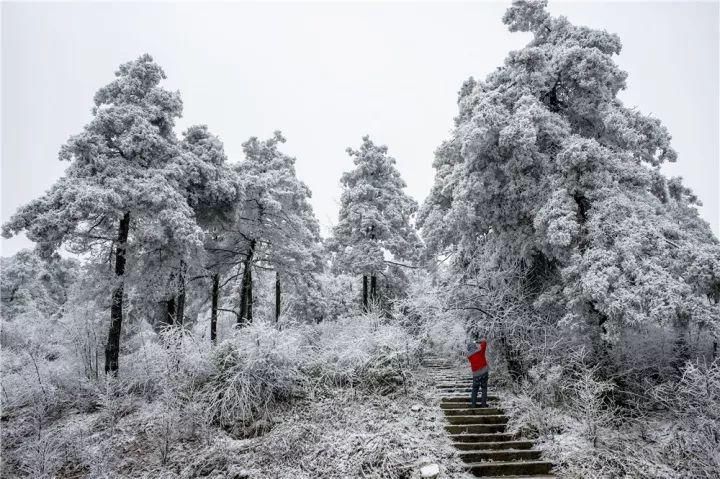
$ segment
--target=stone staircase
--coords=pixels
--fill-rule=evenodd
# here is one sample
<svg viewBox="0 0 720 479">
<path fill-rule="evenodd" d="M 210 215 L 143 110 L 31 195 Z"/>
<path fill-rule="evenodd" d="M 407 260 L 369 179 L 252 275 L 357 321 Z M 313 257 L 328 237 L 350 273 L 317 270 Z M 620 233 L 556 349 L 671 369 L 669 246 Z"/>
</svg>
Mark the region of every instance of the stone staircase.
<svg viewBox="0 0 720 479">
<path fill-rule="evenodd" d="M 448 361 L 441 358 L 432 357 L 424 360 L 423 362 L 435 384 L 440 397 L 440 404 L 447 422 L 445 428 L 460 456 L 467 465 L 468 471 L 478 477 L 550 479 L 556 477 L 551 474 L 552 464 L 541 459 L 541 451 L 533 449 L 533 442 L 506 432 L 506 425 L 508 418 L 498 406 L 498 396 L 488 393 L 488 408 L 471 408 L 470 402 L 472 379 L 468 370 L 460 370 Z"/>
</svg>

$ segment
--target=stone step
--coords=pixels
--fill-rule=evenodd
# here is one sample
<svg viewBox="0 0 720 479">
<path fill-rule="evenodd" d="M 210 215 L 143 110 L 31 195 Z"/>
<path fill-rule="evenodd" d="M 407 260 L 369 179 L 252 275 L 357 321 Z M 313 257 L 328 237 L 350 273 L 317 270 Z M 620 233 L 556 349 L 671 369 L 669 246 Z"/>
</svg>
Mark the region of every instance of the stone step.
<svg viewBox="0 0 720 479">
<path fill-rule="evenodd" d="M 501 450 L 505 449 L 520 450 L 525 450 L 533 448 L 533 442 L 525 440 L 515 440 L 513 441 L 478 442 L 456 442 L 452 444 L 457 449 L 466 451 L 483 450 Z"/>
<path fill-rule="evenodd" d="M 453 394 L 449 394 L 441 397 L 441 403 L 470 403 L 471 399 L 471 394 L 463 395 Z M 488 400 L 495 401 L 499 398 L 495 395 L 488 394 L 487 397 Z M 480 398 L 480 394 L 478 394 L 478 401 Z"/>
<path fill-rule="evenodd" d="M 462 452 L 459 454 L 462 460 L 468 463 L 474 463 L 486 461 L 504 462 L 513 461 L 539 460 L 541 456 L 541 451 L 535 450 L 478 450 L 474 451 L 470 451 Z"/>
<path fill-rule="evenodd" d="M 505 433 L 494 433 L 466 434 L 459 433 L 461 434 L 452 434 L 448 437 L 454 442 L 465 443 L 503 442 L 515 441 L 519 437 L 515 434 Z"/>
<path fill-rule="evenodd" d="M 486 415 L 497 415 L 504 414 L 504 410 L 497 408 L 470 408 L 469 405 L 464 405 L 459 407 L 456 409 L 451 409 L 443 408 L 445 416 L 463 416 Z"/>
<path fill-rule="evenodd" d="M 524 475 L 528 476 L 539 475 L 546 475 L 550 474 L 552 467 L 551 463 L 544 461 L 512 461 L 508 462 L 496 462 L 472 463 L 467 465 L 468 470 L 478 477 L 495 476 L 501 476 Z"/>
<path fill-rule="evenodd" d="M 453 424 L 445 426 L 446 431 L 452 434 L 461 434 L 465 433 L 470 434 L 497 433 L 504 432 L 505 428 L 505 424 Z"/>
<path fill-rule="evenodd" d="M 458 389 L 462 390 L 467 389 L 471 389 L 467 384 L 457 383 L 442 384 L 442 383 L 438 384 L 436 383 L 435 387 L 439 389 Z M 469 384 L 472 385 L 471 381 Z"/>
<path fill-rule="evenodd" d="M 441 402 L 440 405 L 441 409 L 445 411 L 451 410 L 466 409 L 471 408 L 471 404 L 467 400 L 462 402 Z M 499 405 L 495 404 L 496 405 L 491 405 L 487 408 L 481 408 L 477 405 L 475 409 L 497 409 Z M 495 401 L 490 400 L 489 403 L 493 404 Z"/>
<path fill-rule="evenodd" d="M 557 476 L 551 475 L 547 475 L 543 474 L 541 475 L 521 475 L 499 476 L 483 476 L 487 479 L 557 479 Z"/>
<path fill-rule="evenodd" d="M 506 424 L 508 421 L 508 417 L 504 415 L 472 415 L 468 416 L 446 416 L 446 420 L 451 424 Z"/>
</svg>

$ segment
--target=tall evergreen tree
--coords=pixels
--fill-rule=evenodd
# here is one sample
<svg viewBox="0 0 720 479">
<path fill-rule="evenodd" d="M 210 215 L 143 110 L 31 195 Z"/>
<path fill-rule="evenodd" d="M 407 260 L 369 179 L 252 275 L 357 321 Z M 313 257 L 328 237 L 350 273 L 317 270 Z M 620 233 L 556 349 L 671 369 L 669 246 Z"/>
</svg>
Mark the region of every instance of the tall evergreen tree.
<svg viewBox="0 0 720 479">
<path fill-rule="evenodd" d="M 627 75 L 612 60 L 621 50 L 620 39 L 614 34 L 573 25 L 564 17 L 551 17 L 545 10 L 546 1 L 516 1 L 503 18 L 512 31 L 532 32 L 533 38 L 525 48 L 511 53 L 503 66 L 480 82 L 469 79 L 459 92 L 459 112 L 453 134 L 437 151 L 435 185 L 418 218 L 428 245 L 436 253 L 454 254 L 461 271 L 472 262 L 480 248 L 495 244 L 498 265 L 505 259 L 519 260 L 526 266 L 523 281 L 536 308 L 558 315 L 564 323 L 584 328 L 599 359 L 605 348 L 600 340 L 614 337 L 622 327 L 648 322 L 675 325 L 683 332 L 690 319 L 718 330 L 718 306 L 706 299 L 716 297 L 720 281 L 720 249 L 707 224 L 698 217 L 695 197 L 675 179 L 669 181 L 659 172 L 662 163 L 676 160 L 669 133 L 659 121 L 623 105 L 616 95 L 624 88 Z"/>
<path fill-rule="evenodd" d="M 253 318 L 253 267 L 275 271 L 275 308 L 276 320 L 280 312 L 282 284 L 285 280 L 307 284 L 311 279 L 311 274 L 321 268 L 319 226 L 309 202 L 311 194 L 309 188 L 297 178 L 294 165 L 295 159 L 279 151 L 278 146 L 286 140 L 279 131 L 272 138 L 262 141 L 254 137 L 243 144 L 245 159 L 235 168 L 243 198 L 237 203 L 233 224 L 229 227 L 224 244 L 218 249 L 226 254 L 227 259 L 238 258 L 242 264 L 239 312 L 237 316 L 239 323 L 251 322 Z"/>
<path fill-rule="evenodd" d="M 403 191 L 406 185 L 395 165 L 396 160 L 388 155 L 386 146 L 377 146 L 366 135 L 359 150 L 347 149 L 348 153 L 352 158 L 356 168 L 342 175 L 341 181 L 343 188 L 338 224 L 334 227 L 330 248 L 337 253 L 336 264 L 341 271 L 362 275 L 363 287 L 363 308 L 367 311 L 369 304 L 379 300 L 377 276 L 384 273 L 393 261 L 413 261 L 418 255 L 420 244 L 412 220 L 418 204 Z"/>
<path fill-rule="evenodd" d="M 206 125 L 195 125 L 186 130 L 180 143 L 180 152 L 168 167 L 172 179 L 176 182 L 178 190 L 182 192 L 193 211 L 197 222 L 204 231 L 204 241 L 207 250 L 208 245 L 215 245 L 219 237 L 219 226 L 231 218 L 232 207 L 241 200 L 240 189 L 236 174 L 228 164 L 223 145 L 219 138 L 212 134 Z M 171 324 L 175 322 L 182 323 L 184 319 L 188 277 L 200 280 L 212 279 L 211 298 L 220 295 L 219 276 L 226 268 L 213 250 L 207 254 L 181 259 L 172 269 L 169 276 L 169 287 L 170 293 L 167 302 L 166 322 Z M 216 305 L 211 311 L 211 338 L 213 337 L 217 318 L 217 302 L 210 302 Z"/>
<path fill-rule="evenodd" d="M 140 270 L 140 262 L 149 269 L 167 262 L 169 258 L 190 257 L 202 247 L 202 233 L 195 223 L 193 212 L 169 175 L 167 167 L 179 153 L 173 131 L 175 119 L 181 115 L 182 105 L 179 93 L 167 91 L 159 86 L 166 75 L 148 54 L 121 65 L 114 81 L 99 90 L 94 99 L 93 118 L 80 134 L 70 138 L 60 151 L 60 159 L 71 162 L 65 175 L 43 196 L 20 208 L 3 227 L 3 235 L 9 237 L 24 230 L 29 238 L 38 243 L 40 252 L 47 255 L 64 245 L 72 252 L 85 255 L 94 262 L 107 262 L 115 277 L 110 283 L 110 324 L 105 354 L 105 372 L 114 374 L 118 371 L 124 300 L 128 275 Z"/>
</svg>

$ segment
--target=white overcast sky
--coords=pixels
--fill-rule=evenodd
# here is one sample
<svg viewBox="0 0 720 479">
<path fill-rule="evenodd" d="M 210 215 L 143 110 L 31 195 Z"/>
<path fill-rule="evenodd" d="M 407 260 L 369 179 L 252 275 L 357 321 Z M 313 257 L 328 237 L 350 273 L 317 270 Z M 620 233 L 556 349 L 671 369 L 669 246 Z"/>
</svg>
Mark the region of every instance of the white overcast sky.
<svg viewBox="0 0 720 479">
<path fill-rule="evenodd" d="M 2 219 L 6 219 L 18 206 L 40 195 L 61 176 L 66 165 L 57 159 L 58 148 L 89 121 L 94 91 L 111 80 L 118 65 L 147 52 L 167 71 L 166 88 L 181 90 L 185 108 L 178 132 L 191 124 L 204 123 L 220 136 L 231 160 L 242 159 L 241 143 L 251 136 L 266 137 L 279 128 L 289 140 L 283 149 L 297 158 L 297 174 L 312 188 L 314 209 L 325 231 L 335 222 L 340 194 L 339 175 L 353 166 L 344 148 L 358 146 L 364 133 L 389 146 L 411 194 L 421 203 L 431 188 L 434 173 L 431 167 L 434 149 L 448 136 L 456 110 L 456 92 L 467 77 L 483 78 L 501 64 L 509 51 L 526 45 L 529 35 L 508 32 L 500 18 L 509 3 L 109 3 L 2 3 Z M 620 94 L 625 103 L 661 119 L 671 132 L 680 160 L 665 171 L 682 176 L 704 203 L 701 213 L 718 234 L 719 133 L 718 2 L 630 3 L 550 2 L 551 13 L 566 15 L 572 22 L 619 33 L 625 47 L 617 61 L 629 74 L 628 89 Z M 2 242 L 3 256 L 32 245 L 23 236 Z"/>
</svg>

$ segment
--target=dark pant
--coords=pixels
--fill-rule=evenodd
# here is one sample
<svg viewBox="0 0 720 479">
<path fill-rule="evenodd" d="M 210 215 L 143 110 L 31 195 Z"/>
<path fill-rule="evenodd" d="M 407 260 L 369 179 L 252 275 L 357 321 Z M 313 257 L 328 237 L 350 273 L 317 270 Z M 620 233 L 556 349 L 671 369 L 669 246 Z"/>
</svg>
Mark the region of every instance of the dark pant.
<svg viewBox="0 0 720 479">
<path fill-rule="evenodd" d="M 487 407 L 487 394 L 488 372 L 473 377 L 472 392 L 471 399 L 471 403 L 472 407 L 476 406 L 478 391 L 479 388 L 482 388 L 481 402 L 480 407 Z"/>
</svg>

